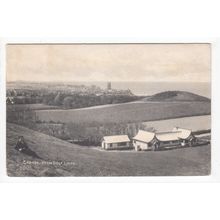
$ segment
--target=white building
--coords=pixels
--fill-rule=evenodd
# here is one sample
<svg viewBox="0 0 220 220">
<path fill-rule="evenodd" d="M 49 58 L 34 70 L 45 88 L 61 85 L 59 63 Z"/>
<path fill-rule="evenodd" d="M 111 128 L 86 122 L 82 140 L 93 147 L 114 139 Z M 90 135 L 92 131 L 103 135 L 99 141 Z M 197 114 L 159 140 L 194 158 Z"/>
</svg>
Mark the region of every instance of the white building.
<svg viewBox="0 0 220 220">
<path fill-rule="evenodd" d="M 155 141 L 155 133 L 141 130 L 140 129 L 135 137 L 133 137 L 133 145 L 136 151 L 141 150 L 146 150 L 151 149 L 151 148 Z"/>
<path fill-rule="evenodd" d="M 154 150 L 158 150 L 159 148 L 177 146 L 184 146 L 189 145 L 189 146 L 193 145 L 195 138 L 193 135 L 191 130 L 179 128 L 175 128 L 171 131 L 165 132 L 151 132 L 139 130 L 138 134 L 133 138 L 133 145 L 136 151 L 137 150 L 147 150 L 149 149 Z"/>
<path fill-rule="evenodd" d="M 102 149 L 110 150 L 117 149 L 126 149 L 131 147 L 130 144 L 130 140 L 128 136 L 126 135 L 117 135 L 113 136 L 104 136 L 102 140 Z"/>
</svg>

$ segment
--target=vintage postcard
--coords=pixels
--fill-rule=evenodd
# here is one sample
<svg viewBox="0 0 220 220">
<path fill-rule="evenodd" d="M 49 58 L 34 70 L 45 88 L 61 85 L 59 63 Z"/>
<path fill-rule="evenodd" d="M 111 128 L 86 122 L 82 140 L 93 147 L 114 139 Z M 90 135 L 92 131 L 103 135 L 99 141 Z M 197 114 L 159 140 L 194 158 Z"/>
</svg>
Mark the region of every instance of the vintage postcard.
<svg viewBox="0 0 220 220">
<path fill-rule="evenodd" d="M 94 44 L 90 43 L 80 44 L 23 44 L 6 44 L 6 111 L 7 115 L 6 134 L 7 173 L 9 177 L 84 177 L 107 176 L 113 177 L 128 176 L 206 176 L 211 174 L 211 44 L 207 43 L 154 43 L 137 43 L 121 44 L 111 43 Z"/>
</svg>

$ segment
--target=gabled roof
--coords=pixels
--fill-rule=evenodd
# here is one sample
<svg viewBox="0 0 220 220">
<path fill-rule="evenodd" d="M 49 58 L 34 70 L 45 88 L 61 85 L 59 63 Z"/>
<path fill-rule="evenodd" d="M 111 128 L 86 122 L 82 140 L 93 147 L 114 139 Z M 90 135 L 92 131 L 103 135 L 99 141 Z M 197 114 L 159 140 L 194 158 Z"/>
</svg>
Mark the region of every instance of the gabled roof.
<svg viewBox="0 0 220 220">
<path fill-rule="evenodd" d="M 155 133 L 141 130 L 139 130 L 138 134 L 132 139 L 137 140 L 139 140 L 140 141 L 149 143 L 150 142 L 154 139 L 155 135 Z"/>
<path fill-rule="evenodd" d="M 130 142 L 130 140 L 128 136 L 126 135 L 116 135 L 114 136 L 104 136 L 103 139 L 105 142 L 106 143 L 117 143 L 126 142 Z"/>
<path fill-rule="evenodd" d="M 192 133 L 191 130 L 179 128 L 175 128 L 171 131 L 165 132 L 157 132 L 157 133 L 140 130 L 139 131 L 137 135 L 132 139 L 137 140 L 148 143 L 152 141 L 155 137 L 160 141 L 173 141 L 181 139 L 187 139 L 191 134 Z"/>
<path fill-rule="evenodd" d="M 178 128 L 174 128 L 172 131 L 166 132 L 162 132 L 156 133 L 156 138 L 161 141 L 173 141 L 181 139 L 187 139 L 191 134 L 191 130 Z"/>
<path fill-rule="evenodd" d="M 180 127 L 176 127 L 172 130 L 175 131 L 181 131 L 180 138 L 185 139 L 187 139 L 192 133 L 192 131 L 188 129 L 178 128 Z"/>
</svg>

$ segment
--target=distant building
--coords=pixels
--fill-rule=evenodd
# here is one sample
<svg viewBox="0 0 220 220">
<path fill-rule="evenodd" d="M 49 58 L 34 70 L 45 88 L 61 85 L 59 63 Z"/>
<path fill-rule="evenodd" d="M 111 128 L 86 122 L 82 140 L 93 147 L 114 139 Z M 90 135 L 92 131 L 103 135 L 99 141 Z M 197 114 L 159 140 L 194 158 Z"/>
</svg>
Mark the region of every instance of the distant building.
<svg viewBox="0 0 220 220">
<path fill-rule="evenodd" d="M 125 149 L 130 148 L 130 140 L 128 136 L 126 135 L 116 135 L 114 136 L 104 136 L 102 140 L 102 149 L 108 150 L 119 149 Z"/>
<path fill-rule="evenodd" d="M 191 130 L 179 128 L 175 128 L 171 131 L 165 132 L 151 132 L 140 130 L 139 131 L 137 135 L 133 138 L 133 145 L 136 151 L 137 150 L 146 150 L 150 149 L 153 150 L 157 150 L 160 148 L 174 146 L 180 146 L 193 145 L 195 138 L 193 135 Z"/>
<path fill-rule="evenodd" d="M 111 82 L 108 82 L 107 85 L 107 90 L 111 90 L 112 89 L 111 86 Z"/>
<path fill-rule="evenodd" d="M 14 101 L 14 97 L 7 97 L 6 100 L 6 104 L 14 104 L 15 102 Z"/>
</svg>

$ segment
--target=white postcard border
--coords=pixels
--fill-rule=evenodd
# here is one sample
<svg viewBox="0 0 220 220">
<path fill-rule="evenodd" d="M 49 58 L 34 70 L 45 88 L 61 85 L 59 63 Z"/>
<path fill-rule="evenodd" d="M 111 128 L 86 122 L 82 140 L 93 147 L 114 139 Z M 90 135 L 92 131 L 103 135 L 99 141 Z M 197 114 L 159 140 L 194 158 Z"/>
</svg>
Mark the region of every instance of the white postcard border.
<svg viewBox="0 0 220 220">
<path fill-rule="evenodd" d="M 117 183 L 124 182 L 129 182 L 133 183 L 140 182 L 206 182 L 220 182 L 220 139 L 218 138 L 220 129 L 220 119 L 219 115 L 220 109 L 218 94 L 220 93 L 219 83 L 220 64 L 219 60 L 220 54 L 220 38 L 181 38 L 155 38 L 145 39 L 119 38 L 115 39 L 83 38 L 78 39 L 74 38 L 4 38 L 0 40 L 0 84 L 1 82 L 0 91 L 0 101 L 1 105 L 0 112 L 0 130 L 1 128 L 0 137 L 1 144 L 0 151 L 0 181 L 5 182 L 49 182 L 53 183 L 60 182 L 117 182 Z M 155 177 L 151 176 L 143 177 L 8 177 L 6 171 L 6 105 L 5 101 L 6 93 L 6 45 L 9 44 L 35 44 L 59 44 L 82 43 L 156 43 L 211 43 L 211 51 L 212 63 L 211 67 L 212 89 L 212 106 L 211 125 L 212 129 L 211 158 L 211 175 L 207 176 L 177 176 Z"/>
</svg>

